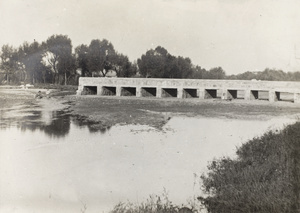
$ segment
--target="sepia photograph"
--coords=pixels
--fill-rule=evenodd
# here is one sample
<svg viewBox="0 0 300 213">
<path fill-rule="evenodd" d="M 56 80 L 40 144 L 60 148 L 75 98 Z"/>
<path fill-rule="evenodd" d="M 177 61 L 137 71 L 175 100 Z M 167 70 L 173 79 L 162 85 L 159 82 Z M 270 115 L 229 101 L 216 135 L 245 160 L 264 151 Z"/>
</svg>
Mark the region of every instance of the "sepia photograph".
<svg viewBox="0 0 300 213">
<path fill-rule="evenodd" d="M 0 213 L 300 213 L 300 1 L 295 0 L 50 0 L 0 0 Z"/>
</svg>

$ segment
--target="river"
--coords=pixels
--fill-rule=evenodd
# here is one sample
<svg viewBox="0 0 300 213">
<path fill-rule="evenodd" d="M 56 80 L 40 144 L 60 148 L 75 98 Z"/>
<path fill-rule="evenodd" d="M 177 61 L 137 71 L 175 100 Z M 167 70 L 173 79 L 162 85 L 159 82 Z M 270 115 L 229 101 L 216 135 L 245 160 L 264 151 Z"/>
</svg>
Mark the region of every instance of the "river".
<svg viewBox="0 0 300 213">
<path fill-rule="evenodd" d="M 235 148 L 253 137 L 262 135 L 266 131 L 281 128 L 286 124 L 293 123 L 296 119 L 288 119 L 283 117 L 266 120 L 247 120 L 211 118 L 172 117 L 161 131 L 147 126 L 128 125 L 116 126 L 100 130 L 94 129 L 92 124 L 83 123 L 77 118 L 58 111 L 50 112 L 21 108 L 17 108 L 1 111 L 0 134 L 0 212 L 80 212 L 84 205 L 88 208 L 86 212 L 108 212 L 119 202 L 131 201 L 132 203 L 145 201 L 152 194 L 160 195 L 163 191 L 167 191 L 169 199 L 176 204 L 185 203 L 194 196 L 200 195 L 199 176 L 204 172 L 209 161 L 222 156 L 235 157 Z"/>
</svg>

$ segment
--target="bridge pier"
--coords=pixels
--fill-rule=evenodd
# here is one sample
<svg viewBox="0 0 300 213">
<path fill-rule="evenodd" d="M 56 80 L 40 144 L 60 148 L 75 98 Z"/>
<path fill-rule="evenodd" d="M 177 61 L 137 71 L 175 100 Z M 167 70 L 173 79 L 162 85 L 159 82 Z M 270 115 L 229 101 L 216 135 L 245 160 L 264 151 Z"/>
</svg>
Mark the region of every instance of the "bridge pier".
<svg viewBox="0 0 300 213">
<path fill-rule="evenodd" d="M 294 103 L 300 103 L 300 93 L 294 93 Z"/>
<path fill-rule="evenodd" d="M 157 98 L 161 98 L 162 96 L 162 88 L 161 87 L 157 87 L 157 91 L 156 96 Z"/>
<path fill-rule="evenodd" d="M 198 97 L 199 95 L 199 99 L 203 100 L 204 98 L 205 100 L 205 89 L 203 88 L 199 88 L 198 92 L 199 91 Z"/>
<path fill-rule="evenodd" d="M 116 89 L 116 96 L 119 97 L 121 96 L 121 90 L 122 90 L 121 86 L 117 86 Z"/>
<path fill-rule="evenodd" d="M 136 97 L 142 97 L 142 88 L 140 87 L 136 87 Z"/>
<path fill-rule="evenodd" d="M 223 100 L 227 100 L 228 98 L 228 90 L 223 88 L 222 90 L 221 99 Z"/>
<path fill-rule="evenodd" d="M 102 95 L 103 93 L 103 87 L 101 86 L 97 86 L 97 95 Z"/>
<path fill-rule="evenodd" d="M 246 89 L 244 95 L 244 100 L 250 100 L 251 98 L 251 90 L 250 89 Z"/>
<path fill-rule="evenodd" d="M 178 88 L 177 91 L 177 98 L 182 99 L 183 97 L 183 88 Z"/>
<path fill-rule="evenodd" d="M 273 90 L 269 90 L 269 100 L 270 102 L 274 102 L 280 100 L 280 92 L 277 92 Z"/>
</svg>

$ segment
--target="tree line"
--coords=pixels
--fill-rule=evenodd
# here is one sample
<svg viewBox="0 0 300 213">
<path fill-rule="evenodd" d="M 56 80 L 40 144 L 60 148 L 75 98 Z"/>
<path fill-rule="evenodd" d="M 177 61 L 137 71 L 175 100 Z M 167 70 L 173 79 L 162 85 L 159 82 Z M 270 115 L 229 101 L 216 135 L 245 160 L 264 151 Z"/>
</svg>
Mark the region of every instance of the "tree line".
<svg viewBox="0 0 300 213">
<path fill-rule="evenodd" d="M 254 72 L 252 72 L 248 71 L 240 74 L 227 76 L 226 78 L 228 79 L 243 80 L 251 80 L 253 79 L 271 81 L 300 81 L 300 72 L 285 72 L 281 70 L 275 69 L 266 68 L 264 71 Z"/>
<path fill-rule="evenodd" d="M 73 52 L 73 49 L 71 39 L 64 35 L 52 35 L 45 41 L 41 43 L 35 41 L 31 43 L 25 41 L 20 47 L 16 48 L 8 44 L 2 46 L 0 54 L 0 68 L 2 72 L 2 81 L 6 81 L 8 83 L 14 83 L 27 82 L 32 84 L 37 83 L 68 84 L 76 84 L 79 76 L 89 77 L 90 76 L 103 76 L 105 77 L 109 70 L 115 70 L 118 77 L 129 77 L 133 75 L 137 72 L 137 66 L 129 61 L 128 57 L 117 52 L 109 41 L 105 39 L 101 40 L 97 39 L 91 41 L 90 45 L 78 45 Z"/>
<path fill-rule="evenodd" d="M 26 41 L 17 48 L 7 44 L 2 46 L 0 54 L 0 83 L 13 83 L 17 84 L 23 82 L 34 84 L 39 83 L 66 84 L 77 84 L 79 77 L 105 77 L 112 71 L 118 77 L 137 77 L 160 78 L 180 78 L 203 79 L 230 79 L 249 80 L 253 79 L 262 80 L 300 80 L 300 72 L 290 73 L 286 73 L 280 70 L 275 70 L 267 69 L 262 72 L 246 72 L 242 74 L 227 76 L 222 67 L 215 67 L 207 70 L 198 65 L 192 64 L 191 58 L 171 55 L 165 48 L 160 46 L 149 50 L 144 54 L 135 62 L 131 62 L 127 56 L 116 51 L 112 43 L 105 39 L 101 40 L 97 39 L 92 40 L 89 45 L 81 44 L 73 49 L 72 42 L 70 38 L 66 35 L 52 35 L 47 40 L 40 43 L 36 41 L 30 43 Z"/>
</svg>

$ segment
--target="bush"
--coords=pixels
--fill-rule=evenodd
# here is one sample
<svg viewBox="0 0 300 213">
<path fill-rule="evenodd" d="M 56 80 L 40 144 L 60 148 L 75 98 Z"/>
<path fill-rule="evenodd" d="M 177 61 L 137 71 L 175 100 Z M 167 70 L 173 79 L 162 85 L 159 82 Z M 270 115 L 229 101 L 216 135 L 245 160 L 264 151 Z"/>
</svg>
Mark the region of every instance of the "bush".
<svg viewBox="0 0 300 213">
<path fill-rule="evenodd" d="M 300 212 L 300 122 L 288 126 L 283 130 L 279 132 L 268 132 L 261 137 L 252 139 L 240 147 L 237 151 L 237 159 L 224 158 L 211 162 L 208 167 L 209 171 L 206 175 L 201 176 L 203 190 L 207 196 L 197 198 L 206 206 L 208 212 L 214 213 L 263 212 L 281 213 Z"/>
</svg>

